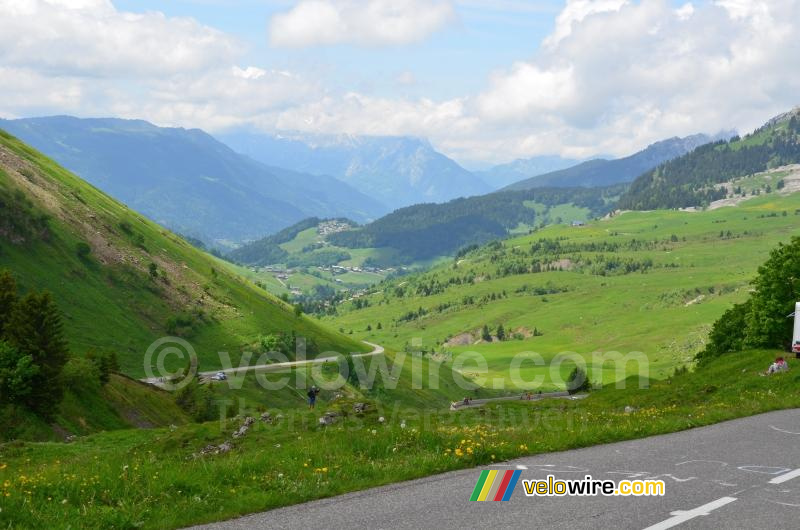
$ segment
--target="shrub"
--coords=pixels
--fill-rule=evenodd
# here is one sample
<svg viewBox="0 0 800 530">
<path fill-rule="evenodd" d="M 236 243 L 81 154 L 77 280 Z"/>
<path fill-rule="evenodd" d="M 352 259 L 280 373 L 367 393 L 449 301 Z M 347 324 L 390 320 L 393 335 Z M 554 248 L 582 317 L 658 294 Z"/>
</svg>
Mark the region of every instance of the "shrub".
<svg viewBox="0 0 800 530">
<path fill-rule="evenodd" d="M 5 341 L 0 341 L 0 404 L 24 404 L 32 391 L 39 369 L 33 362 L 32 356 L 23 354 Z"/>
<path fill-rule="evenodd" d="M 97 365 L 87 358 L 79 357 L 72 357 L 66 362 L 61 373 L 61 379 L 65 387 L 73 392 L 81 393 L 98 391 L 101 385 L 101 375 Z"/>
<path fill-rule="evenodd" d="M 91 247 L 86 243 L 81 241 L 76 244 L 76 252 L 77 256 L 81 259 L 87 259 L 91 252 Z"/>
</svg>

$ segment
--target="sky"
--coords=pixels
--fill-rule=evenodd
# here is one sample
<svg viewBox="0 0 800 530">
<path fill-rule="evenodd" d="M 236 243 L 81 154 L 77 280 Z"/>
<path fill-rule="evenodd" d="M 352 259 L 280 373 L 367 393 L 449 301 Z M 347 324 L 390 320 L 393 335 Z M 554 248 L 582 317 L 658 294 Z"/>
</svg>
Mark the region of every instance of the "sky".
<svg viewBox="0 0 800 530">
<path fill-rule="evenodd" d="M 599 153 L 623 157 L 666 137 L 734 129 L 744 133 L 800 103 L 800 0 L 171 0 L 0 0 L 0 117 L 11 118 L 63 114 L 90 117 L 142 118 L 163 126 L 199 127 L 212 133 L 244 128 L 272 133 L 286 130 L 319 133 L 367 135 L 409 135 L 427 138 L 439 150 L 470 168 L 541 155 L 585 158 Z"/>
</svg>

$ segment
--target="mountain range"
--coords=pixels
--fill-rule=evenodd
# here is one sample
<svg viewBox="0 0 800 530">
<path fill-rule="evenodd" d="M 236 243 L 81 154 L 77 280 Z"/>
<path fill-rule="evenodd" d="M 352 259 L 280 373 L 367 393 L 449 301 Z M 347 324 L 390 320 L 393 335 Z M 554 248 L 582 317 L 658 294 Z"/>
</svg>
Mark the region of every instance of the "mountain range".
<svg viewBox="0 0 800 530">
<path fill-rule="evenodd" d="M 155 221 L 181 233 L 221 246 L 261 237 L 274 232 L 312 215 L 346 216 L 362 222 L 379 216 L 387 211 L 381 204 L 351 186 L 330 176 L 307 174 L 266 165 L 234 151 L 208 134 L 198 129 L 162 128 L 141 120 L 104 119 L 81 119 L 65 116 L 0 121 L 0 127 L 41 151 L 102 190 Z"/>
<path fill-rule="evenodd" d="M 435 150 L 427 140 L 413 137 L 392 137 L 312 134 L 286 132 L 274 135 L 241 131 L 220 135 L 219 138 L 234 149 L 259 161 L 301 172 L 336 177 L 382 203 L 390 210 L 418 203 L 440 203 L 456 198 L 482 194 L 492 191 L 492 187 L 451 159 Z"/>
<path fill-rule="evenodd" d="M 508 163 L 496 165 L 486 170 L 475 172 L 480 178 L 494 189 L 499 189 L 530 178 L 568 168 L 580 164 L 580 160 L 565 158 L 555 155 L 544 155 L 528 158 L 518 159 Z"/>
<path fill-rule="evenodd" d="M 521 190 L 539 187 L 565 186 L 599 187 L 632 181 L 641 174 L 668 160 L 685 154 L 704 144 L 733 136 L 734 132 L 722 132 L 713 136 L 697 134 L 681 138 L 675 137 L 657 142 L 638 152 L 623 158 L 610 160 L 606 159 L 592 159 L 570 167 L 534 176 L 514 183 L 505 187 L 504 190 Z"/>
</svg>

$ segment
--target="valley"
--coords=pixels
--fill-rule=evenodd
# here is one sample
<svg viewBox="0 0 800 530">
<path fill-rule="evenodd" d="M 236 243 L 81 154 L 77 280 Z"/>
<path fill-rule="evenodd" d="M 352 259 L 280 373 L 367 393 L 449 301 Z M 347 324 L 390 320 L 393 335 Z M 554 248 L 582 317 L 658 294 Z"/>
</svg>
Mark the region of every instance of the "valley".
<svg viewBox="0 0 800 530">
<path fill-rule="evenodd" d="M 46 289 L 60 312 L 67 357 L 62 372 L 63 396 L 47 415 L 18 401 L 0 406 L 6 444 L 0 445 L 1 522 L 14 526 L 59 525 L 174 527 L 218 520 L 442 472 L 504 462 L 513 458 L 681 430 L 800 404 L 793 375 L 763 377 L 763 370 L 779 351 L 788 321 L 758 311 L 795 294 L 784 289 L 770 290 L 775 275 L 791 274 L 800 237 L 800 197 L 796 164 L 779 165 L 714 183 L 715 202 L 677 209 L 619 210 L 617 204 L 630 198 L 628 184 L 603 188 L 537 188 L 408 207 L 365 225 L 345 217 L 307 218 L 221 256 L 152 222 L 4 132 L 0 137 L 0 200 L 7 207 L 0 216 L 0 265 L 17 284 L 20 296 L 11 306 L 24 307 Z M 317 407 L 308 407 L 308 388 L 316 388 Z M 745 319 L 734 332 L 726 327 L 730 318 Z M 771 334 L 733 336 L 761 330 L 763 320 Z M 561 399 L 538 399 L 551 392 L 563 392 Z M 24 362 L 1 370 L 23 370 Z"/>
</svg>

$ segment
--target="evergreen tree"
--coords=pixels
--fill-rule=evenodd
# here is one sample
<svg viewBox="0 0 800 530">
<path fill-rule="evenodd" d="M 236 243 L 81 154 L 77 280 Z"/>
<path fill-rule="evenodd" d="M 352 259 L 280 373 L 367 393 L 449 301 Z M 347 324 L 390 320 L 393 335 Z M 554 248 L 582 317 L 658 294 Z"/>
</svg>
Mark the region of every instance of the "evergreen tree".
<svg viewBox="0 0 800 530">
<path fill-rule="evenodd" d="M 48 292 L 28 294 L 16 304 L 6 325 L 5 332 L 8 342 L 22 354 L 31 356 L 33 362 L 39 370 L 33 381 L 33 386 L 26 402 L 29 407 L 46 417 L 50 417 L 55 406 L 59 403 L 63 393 L 63 386 L 59 377 L 68 357 L 67 343 L 63 335 L 63 326 L 61 313 Z"/>
<path fill-rule="evenodd" d="M 488 327 L 488 325 L 484 325 L 482 329 L 482 339 L 487 342 L 491 342 L 492 339 L 490 331 Z"/>
<path fill-rule="evenodd" d="M 496 333 L 498 340 L 502 341 L 505 340 L 506 336 L 504 328 L 502 324 L 499 324 Z"/>
</svg>

